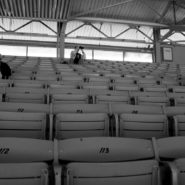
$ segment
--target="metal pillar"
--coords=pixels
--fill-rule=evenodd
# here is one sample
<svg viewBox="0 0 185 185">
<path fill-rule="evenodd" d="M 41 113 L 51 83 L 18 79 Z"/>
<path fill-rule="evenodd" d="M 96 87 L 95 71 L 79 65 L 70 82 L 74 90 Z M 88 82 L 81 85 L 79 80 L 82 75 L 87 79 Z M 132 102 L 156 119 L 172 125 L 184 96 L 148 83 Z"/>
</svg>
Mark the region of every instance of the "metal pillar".
<svg viewBox="0 0 185 185">
<path fill-rule="evenodd" d="M 68 23 L 64 22 L 58 22 L 57 25 L 57 58 L 64 59 L 64 55 L 65 43 L 65 34 L 66 24 Z"/>
<path fill-rule="evenodd" d="M 154 44 L 154 63 L 161 63 L 162 62 L 161 55 L 162 57 L 161 52 L 160 35 L 160 29 L 158 28 L 154 28 L 153 30 L 154 42 L 153 40 Z"/>
</svg>

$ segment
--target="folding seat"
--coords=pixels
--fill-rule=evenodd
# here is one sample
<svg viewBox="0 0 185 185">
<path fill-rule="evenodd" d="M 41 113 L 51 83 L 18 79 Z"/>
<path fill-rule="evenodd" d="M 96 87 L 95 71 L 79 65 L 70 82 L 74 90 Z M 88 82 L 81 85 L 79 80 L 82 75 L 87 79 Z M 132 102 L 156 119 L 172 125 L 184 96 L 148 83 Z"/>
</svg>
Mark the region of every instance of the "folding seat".
<svg viewBox="0 0 185 185">
<path fill-rule="evenodd" d="M 146 85 L 144 86 L 149 85 L 157 85 L 157 81 L 154 79 L 143 78 L 139 78 L 138 80 L 137 78 L 137 84 L 142 85 Z"/>
<path fill-rule="evenodd" d="M 89 98 L 88 94 L 53 94 L 52 97 L 52 103 L 64 104 L 67 103 L 75 104 L 76 103 L 89 103 Z"/>
<path fill-rule="evenodd" d="M 0 111 L 15 112 L 36 112 L 45 113 L 49 114 L 50 110 L 50 109 L 49 105 L 45 104 L 28 103 L 19 103 L 13 102 L 15 103 L 9 102 L 4 102 L 0 103 Z"/>
<path fill-rule="evenodd" d="M 63 113 L 107 113 L 107 115 L 110 111 L 109 108 L 110 108 L 108 104 L 53 104 L 53 110 L 52 110 L 54 114 Z"/>
<path fill-rule="evenodd" d="M 156 141 L 156 145 L 159 157 L 161 161 L 161 174 L 162 184 L 167 185 L 171 184 L 174 185 L 182 185 L 184 184 L 185 176 L 184 172 L 185 170 L 185 151 L 184 149 L 185 137 L 179 136 L 180 137 L 175 137 L 163 138 L 159 139 Z"/>
<path fill-rule="evenodd" d="M 43 88 L 45 85 L 43 82 L 35 80 L 14 80 L 13 83 L 13 87 L 16 87 L 19 88 L 17 87 L 22 88 Z"/>
<path fill-rule="evenodd" d="M 123 78 L 113 78 L 114 82 L 119 84 L 119 83 L 123 85 L 126 84 L 134 84 L 134 79 L 133 78 L 129 78 L 125 77 Z"/>
<path fill-rule="evenodd" d="M 71 139 L 59 141 L 59 161 L 62 163 L 64 160 L 67 165 L 63 165 L 64 170 L 62 175 L 63 179 L 64 185 L 70 184 L 77 185 L 83 185 L 87 184 L 92 185 L 96 184 L 97 185 L 119 185 L 123 184 L 136 185 L 159 185 L 159 167 L 158 162 L 154 159 L 154 155 L 152 147 L 151 141 L 147 140 L 136 139 L 122 138 L 113 138 L 104 137 L 100 138 L 87 138 Z"/>
<path fill-rule="evenodd" d="M 128 94 L 126 95 L 122 95 L 118 96 L 112 95 L 96 95 L 95 99 L 95 103 L 99 103 L 97 104 L 102 103 L 123 103 L 128 104 L 130 103 L 130 99 L 129 94 L 125 92 L 125 94 Z"/>
<path fill-rule="evenodd" d="M 45 139 L 46 137 L 47 122 L 46 113 L 33 113 L 17 112 L 3 111 L 1 112 L 0 113 L 0 137 L 21 137 L 32 138 Z"/>
<path fill-rule="evenodd" d="M 57 94 L 70 94 L 68 95 L 75 94 L 80 94 L 78 95 L 82 94 L 81 95 L 89 94 L 90 90 L 89 92 L 89 89 L 80 89 L 66 88 L 55 88 L 51 87 L 53 88 L 49 88 L 49 91 L 51 95 L 54 94 L 52 95 Z"/>
<path fill-rule="evenodd" d="M 157 115 L 151 114 L 153 115 L 147 114 L 121 114 L 119 118 L 119 120 L 117 124 L 116 122 L 118 136 L 123 137 L 143 138 L 147 139 L 150 138 L 154 137 L 159 138 L 168 136 L 168 126 L 167 117 L 164 115 Z"/>
<path fill-rule="evenodd" d="M 153 106 L 157 105 L 157 106 L 159 105 L 164 106 L 168 106 L 170 105 L 170 101 L 169 101 L 168 97 L 151 96 L 149 97 L 143 96 L 140 96 L 136 97 L 137 104 L 140 105 L 153 105 Z"/>
<path fill-rule="evenodd" d="M 154 86 L 147 86 L 143 87 L 144 91 L 147 92 L 167 92 L 167 88 L 165 86 L 161 85 L 156 85 Z M 141 86 L 141 88 L 142 88 L 142 87 Z"/>
<path fill-rule="evenodd" d="M 53 183 L 52 170 L 50 163 L 53 159 L 53 142 L 49 141 L 39 140 L 35 139 L 5 138 L 0 138 L 0 184 L 5 185 L 48 185 Z"/>
<path fill-rule="evenodd" d="M 6 93 L 6 97 L 5 101 L 8 102 L 14 102 L 29 103 L 43 103 L 43 104 L 47 102 L 47 97 L 45 95 L 36 93 L 27 94 L 21 93 Z"/>
<path fill-rule="evenodd" d="M 175 106 L 173 107 L 165 107 L 165 114 L 168 116 L 182 115 L 185 114 L 185 106 L 180 107 L 182 106 Z"/>
<path fill-rule="evenodd" d="M 97 82 L 95 83 L 85 83 L 81 84 L 81 88 L 84 89 L 99 89 L 108 90 L 109 88 L 109 83 L 104 82 L 106 83 L 102 82 L 103 83 L 99 82 L 100 83 Z"/>
<path fill-rule="evenodd" d="M 132 84 L 128 84 L 114 83 L 114 90 L 117 91 L 139 91 L 139 87 L 136 85 Z"/>
<path fill-rule="evenodd" d="M 29 87 L 25 88 L 20 88 L 16 87 L 14 88 L 6 88 L 5 101 L 10 102 L 14 102 L 31 103 L 47 103 L 48 99 L 48 93 L 46 89 L 33 88 Z"/>
<path fill-rule="evenodd" d="M 168 95 L 169 99 L 173 99 L 175 107 L 176 106 L 185 106 L 185 93 L 176 93 L 172 92 L 174 93 L 167 93 L 167 97 Z"/>
<path fill-rule="evenodd" d="M 69 83 L 71 82 L 65 83 L 61 82 L 57 83 L 56 82 L 54 83 L 49 83 L 49 85 L 47 85 L 51 88 L 56 89 L 77 89 L 81 88 L 79 87 L 79 83 L 77 82 L 73 82 Z"/>
<path fill-rule="evenodd" d="M 73 76 L 67 76 L 69 75 L 65 76 L 62 76 L 61 78 L 63 82 L 81 82 L 81 84 L 84 80 L 82 76 L 75 76 L 77 75 Z"/>
<path fill-rule="evenodd" d="M 55 137 L 58 139 L 60 139 L 75 138 L 80 137 L 90 137 L 105 136 L 109 136 L 109 118 L 107 114 L 105 113 L 84 113 L 78 112 L 80 113 L 62 113 L 56 114 L 55 133 Z"/>
<path fill-rule="evenodd" d="M 175 136 L 185 136 L 185 115 L 178 115 L 174 116 L 174 130 Z"/>
<path fill-rule="evenodd" d="M 0 79 L 0 88 L 10 87 L 9 86 L 11 85 L 11 81 L 10 80 L 6 80 Z"/>
<path fill-rule="evenodd" d="M 21 73 L 23 74 L 19 73 L 15 72 L 17 73 L 15 73 L 10 77 L 14 80 L 31 80 L 32 76 L 32 73 L 28 74 Z"/>
<path fill-rule="evenodd" d="M 104 83 L 109 83 L 110 82 L 110 78 L 103 77 L 97 76 L 99 77 L 95 76 L 89 77 L 87 76 L 85 77 L 88 82 L 91 83 L 101 82 Z"/>
<path fill-rule="evenodd" d="M 58 80 L 58 76 L 55 74 L 49 74 L 45 73 L 47 74 L 38 74 L 35 76 L 35 80 L 44 81 L 57 81 Z"/>
<path fill-rule="evenodd" d="M 163 107 L 161 106 L 156 106 L 140 105 L 134 105 L 118 104 L 111 104 L 111 112 L 114 114 L 120 114 L 124 113 L 128 114 L 132 113 L 133 114 L 155 114 L 153 115 L 158 114 L 156 115 L 160 114 L 163 114 L 164 112 Z"/>
</svg>

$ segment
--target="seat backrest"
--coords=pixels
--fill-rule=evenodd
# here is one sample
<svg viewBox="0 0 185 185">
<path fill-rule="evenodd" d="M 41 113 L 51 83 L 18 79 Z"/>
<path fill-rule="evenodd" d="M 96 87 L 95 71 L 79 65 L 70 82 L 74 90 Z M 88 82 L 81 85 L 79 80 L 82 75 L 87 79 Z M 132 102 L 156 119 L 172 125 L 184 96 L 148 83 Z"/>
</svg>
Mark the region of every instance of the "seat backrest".
<svg viewBox="0 0 185 185">
<path fill-rule="evenodd" d="M 172 159 L 185 158 L 185 149 L 184 145 L 185 141 L 185 137 L 181 136 L 177 136 L 179 137 L 173 137 L 161 138 L 156 140 L 157 144 L 157 148 L 159 155 L 160 158 L 167 159 Z"/>
<path fill-rule="evenodd" d="M 61 113 L 109 113 L 109 105 L 107 104 L 97 104 L 99 105 L 95 104 L 53 104 L 53 112 L 54 114 Z"/>
<path fill-rule="evenodd" d="M 107 114 L 103 113 L 62 113 L 56 115 L 55 136 L 58 139 L 63 139 L 72 138 L 83 137 L 108 136 L 109 134 L 109 118 Z"/>
<path fill-rule="evenodd" d="M 95 99 L 96 99 L 96 103 L 124 103 L 128 104 L 130 101 L 130 97 L 128 96 L 116 96 L 102 95 L 97 95 Z"/>
<path fill-rule="evenodd" d="M 0 137 L 21 137 L 30 138 L 45 139 L 46 137 L 46 114 L 44 113 L 35 113 L 15 112 L 0 112 Z"/>
<path fill-rule="evenodd" d="M 154 153 L 151 141 L 147 140 L 138 139 L 124 138 L 99 137 L 97 138 L 85 138 L 71 139 L 59 141 L 59 160 L 67 162 L 71 162 L 66 167 L 67 173 L 66 171 L 67 176 L 65 180 L 66 184 L 81 185 L 86 184 L 95 185 L 93 184 L 102 185 L 113 184 L 117 185 L 124 184 L 141 185 L 157 185 L 158 173 L 158 163 L 154 160 L 149 160 L 154 158 Z M 140 160 L 142 161 L 135 161 Z"/>
<path fill-rule="evenodd" d="M 74 185 L 82 185 L 86 184 L 91 185 L 97 184 L 95 185 L 112 185 L 110 184 L 118 185 L 122 184 L 141 185 L 158 185 L 158 169 L 159 167 L 157 161 L 153 160 L 148 160 L 144 161 L 125 162 L 115 163 L 71 163 L 67 165 L 67 181 L 65 185 L 67 184 Z"/>
<path fill-rule="evenodd" d="M 0 111 L 19 112 L 36 112 L 45 113 L 49 114 L 49 105 L 45 104 L 41 104 L 29 103 L 16 103 L 6 102 L 2 102 L 0 105 Z"/>
<path fill-rule="evenodd" d="M 150 159 L 154 158 L 154 153 L 153 146 L 151 140 L 129 138 L 107 137 L 91 137 L 87 138 L 76 138 L 63 140 L 59 141 L 59 160 L 61 161 L 76 162 L 116 162 L 138 160 L 143 160 Z"/>
<path fill-rule="evenodd" d="M 64 104 L 67 103 L 73 103 L 71 104 L 80 103 L 87 103 L 89 102 L 88 97 L 88 95 L 84 94 L 53 94 L 52 97 L 52 102 L 56 104 L 57 103 L 61 103 L 59 104 L 64 103 Z"/>
<path fill-rule="evenodd" d="M 13 185 L 27 184 L 32 185 L 45 185 L 50 183 L 50 172 L 48 164 L 44 162 L 53 161 L 53 154 L 54 156 L 53 147 L 53 142 L 44 140 L 29 139 L 23 138 L 25 139 L 13 138 L 0 138 L 0 184 Z"/>
<path fill-rule="evenodd" d="M 119 136 L 124 137 L 142 138 L 149 139 L 147 138 L 157 137 L 155 138 L 167 137 L 168 135 L 168 128 L 167 117 L 164 115 L 158 115 L 140 114 L 122 114 L 120 115 L 119 128 Z"/>
<path fill-rule="evenodd" d="M 161 106 L 155 106 L 139 105 L 133 105 L 117 104 L 113 104 L 112 103 L 111 108 L 112 113 L 120 114 L 123 113 L 127 113 L 144 114 L 163 114 L 163 107 Z"/>
</svg>

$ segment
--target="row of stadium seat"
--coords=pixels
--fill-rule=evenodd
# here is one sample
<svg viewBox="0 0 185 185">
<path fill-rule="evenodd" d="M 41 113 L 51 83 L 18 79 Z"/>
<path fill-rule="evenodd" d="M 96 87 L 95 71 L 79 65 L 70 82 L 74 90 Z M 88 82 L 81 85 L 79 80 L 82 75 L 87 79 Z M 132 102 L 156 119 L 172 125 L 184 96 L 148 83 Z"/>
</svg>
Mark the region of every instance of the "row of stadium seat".
<svg viewBox="0 0 185 185">
<path fill-rule="evenodd" d="M 185 135 L 185 111 L 184 107 L 171 107 L 135 105 L 117 104 L 52 104 L 48 105 L 24 103 L 0 103 L 0 137 L 23 137 L 47 139 L 51 139 L 55 138 L 60 139 L 84 137 L 107 136 L 129 137 L 136 138 L 150 138 L 154 137 L 158 138 L 172 136 Z"/>
<path fill-rule="evenodd" d="M 181 106 L 185 105 L 185 94 L 184 89 L 179 89 L 179 91 L 174 92 L 174 89 L 172 92 L 146 91 L 148 92 L 138 91 L 115 91 L 96 89 L 75 89 L 51 88 L 47 89 L 33 88 L 13 88 L 8 88 L 0 89 L 0 102 L 6 102 L 35 103 L 40 103 L 44 104 L 55 103 L 87 103 L 91 104 L 108 103 L 123 103 L 127 104 L 140 105 L 144 104 L 149 105 L 177 106 Z M 150 89 L 153 90 L 155 89 Z"/>
<path fill-rule="evenodd" d="M 102 185 L 113 184 L 118 185 L 122 184 L 141 185 L 163 185 L 176 184 L 181 185 L 184 183 L 185 173 L 185 148 L 184 150 L 185 137 L 177 137 L 149 140 L 125 138 L 97 137 L 93 138 L 82 138 L 65 140 L 46 141 L 33 139 L 5 138 L 0 138 L 0 184 L 5 185 L 62 185 L 60 184 L 67 185 Z"/>
</svg>

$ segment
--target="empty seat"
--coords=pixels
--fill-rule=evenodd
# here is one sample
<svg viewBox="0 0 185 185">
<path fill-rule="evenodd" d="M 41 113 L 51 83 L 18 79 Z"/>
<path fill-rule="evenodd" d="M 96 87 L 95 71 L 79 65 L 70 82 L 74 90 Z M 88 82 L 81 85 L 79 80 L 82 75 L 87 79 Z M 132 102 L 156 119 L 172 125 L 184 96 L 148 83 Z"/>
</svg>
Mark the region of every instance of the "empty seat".
<svg viewBox="0 0 185 185">
<path fill-rule="evenodd" d="M 170 105 L 170 101 L 169 101 L 168 97 L 161 97 L 155 96 L 157 97 L 152 96 L 154 97 L 150 96 L 151 97 L 138 96 L 137 98 L 136 96 L 137 104 L 142 105 L 153 105 L 153 106 L 157 105 L 166 106 Z"/>
<path fill-rule="evenodd" d="M 174 106 L 176 107 L 165 107 L 165 109 L 166 115 L 171 116 L 177 115 L 181 115 L 185 114 L 185 107 L 181 106 L 183 107 Z"/>
<path fill-rule="evenodd" d="M 103 113 L 61 113 L 56 115 L 55 136 L 58 139 L 76 138 L 79 137 L 87 137 L 104 136 L 108 136 L 109 134 L 109 118 L 107 114 Z"/>
<path fill-rule="evenodd" d="M 145 185 L 149 185 L 158 184 L 158 178 L 159 180 L 158 171 L 159 167 L 157 161 L 153 160 L 154 154 L 152 147 L 151 141 L 147 140 L 138 139 L 120 138 L 113 138 L 103 137 L 101 138 L 91 138 L 71 139 L 59 141 L 59 159 L 62 163 L 62 161 L 68 162 L 64 169 L 66 169 L 66 172 L 62 172 L 68 176 L 66 178 L 64 175 L 64 184 L 84 185 L 86 184 L 95 185 L 93 184 L 102 185 L 111 185 L 113 184 L 117 185 L 126 184 L 138 185 L 140 184 Z"/>
<path fill-rule="evenodd" d="M 159 138 L 168 136 L 168 125 L 166 116 L 162 115 L 158 115 L 140 114 L 121 114 L 120 116 L 119 123 L 117 124 L 119 135 L 120 137 L 124 137 L 143 138 L 150 138 L 154 137 Z"/>
<path fill-rule="evenodd" d="M 0 137 L 21 137 L 32 138 L 45 139 L 46 137 L 46 114 L 44 113 L 37 113 L 11 112 L 0 112 Z"/>
<path fill-rule="evenodd" d="M 49 141 L 38 140 L 32 139 L 4 138 L 0 138 L 0 146 L 1 150 L 0 161 L 0 184 L 5 185 L 44 185 L 52 183 L 51 175 L 51 171 L 49 166 L 46 162 L 53 160 L 53 143 Z"/>
<path fill-rule="evenodd" d="M 114 90 L 117 91 L 139 91 L 139 87 L 138 86 L 133 84 L 134 85 L 128 84 L 129 85 L 121 84 L 122 83 L 118 84 L 118 83 L 114 85 Z"/>
<path fill-rule="evenodd" d="M 61 113 L 106 113 L 108 114 L 110 110 L 109 109 L 109 105 L 107 104 L 97 104 L 99 105 L 95 104 L 53 104 L 53 112 L 54 114 Z"/>
<path fill-rule="evenodd" d="M 64 103 L 64 104 L 67 103 L 73 103 L 71 104 L 80 103 L 88 103 L 89 101 L 89 96 L 85 94 L 53 94 L 52 97 L 52 102 L 55 103 L 61 103 L 59 104 Z"/>
<path fill-rule="evenodd" d="M 159 139 L 156 141 L 157 145 L 158 148 L 157 148 L 159 156 L 162 162 L 161 163 L 161 172 L 162 184 L 166 185 L 173 184 L 183 185 L 184 184 L 185 174 L 184 176 L 185 164 L 185 151 L 184 149 L 185 137 L 168 137 L 170 138 L 165 138 Z"/>
<path fill-rule="evenodd" d="M 163 114 L 163 107 L 161 106 L 155 106 L 139 105 L 133 105 L 117 104 L 112 104 L 111 107 L 111 112 L 115 114 L 129 113 L 140 114 Z"/>
<path fill-rule="evenodd" d="M 176 136 L 185 136 L 185 115 L 176 115 L 174 118 L 174 125 L 175 123 L 174 128 L 175 130 L 174 131 Z"/>
<path fill-rule="evenodd" d="M 98 103 L 124 103 L 128 104 L 130 103 L 130 99 L 129 95 L 125 96 L 120 96 L 122 95 L 118 96 L 110 95 L 112 96 L 108 95 L 97 95 L 95 98 L 95 102 Z"/>
<path fill-rule="evenodd" d="M 6 93 L 5 100 L 7 102 L 13 102 L 28 103 L 45 103 L 47 102 L 47 98 L 46 95 L 42 94 L 34 93 L 29 94 L 19 93 Z"/>
<path fill-rule="evenodd" d="M 49 111 L 49 105 L 45 104 L 28 103 L 19 103 L 13 102 L 15 103 L 7 102 L 3 102 L 1 103 L 0 104 L 0 111 L 18 112 L 36 112 L 49 113 L 50 109 Z"/>
<path fill-rule="evenodd" d="M 31 80 L 15 80 L 13 81 L 13 85 L 14 87 L 25 88 L 43 88 L 45 84 L 43 82 L 34 80 L 35 81 Z"/>
</svg>

